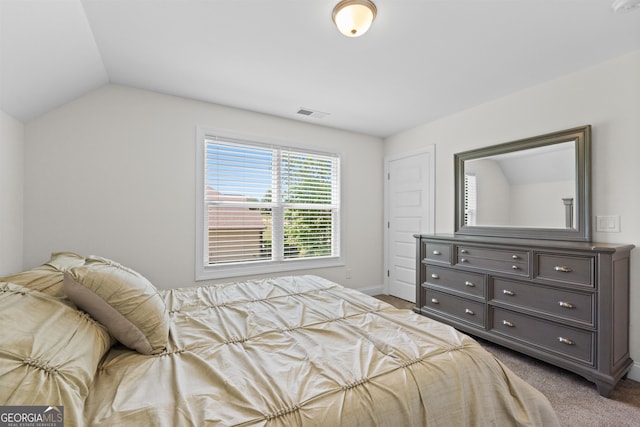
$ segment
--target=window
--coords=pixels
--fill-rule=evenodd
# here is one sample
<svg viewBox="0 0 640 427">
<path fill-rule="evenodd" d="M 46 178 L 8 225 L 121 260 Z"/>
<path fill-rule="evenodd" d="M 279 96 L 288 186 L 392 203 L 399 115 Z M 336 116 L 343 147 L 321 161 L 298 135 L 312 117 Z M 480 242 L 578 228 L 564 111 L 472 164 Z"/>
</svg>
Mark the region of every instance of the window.
<svg viewBox="0 0 640 427">
<path fill-rule="evenodd" d="M 340 238 L 339 155 L 317 152 L 271 144 L 216 132 L 205 132 L 201 130 L 198 137 L 198 156 L 197 243 L 196 279 L 203 279 L 341 265 Z"/>
<path fill-rule="evenodd" d="M 472 226 L 476 226 L 477 198 L 477 179 L 475 174 L 464 174 L 464 225 Z"/>
</svg>

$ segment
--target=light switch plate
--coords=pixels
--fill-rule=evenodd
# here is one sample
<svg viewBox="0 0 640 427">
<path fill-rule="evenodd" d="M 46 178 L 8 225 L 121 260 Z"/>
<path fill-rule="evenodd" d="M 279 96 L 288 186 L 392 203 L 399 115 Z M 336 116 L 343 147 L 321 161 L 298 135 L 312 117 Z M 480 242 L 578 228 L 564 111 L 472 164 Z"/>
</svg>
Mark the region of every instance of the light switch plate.
<svg viewBox="0 0 640 427">
<path fill-rule="evenodd" d="M 620 232 L 620 215 L 608 215 L 606 216 L 596 216 L 596 232 Z"/>
</svg>

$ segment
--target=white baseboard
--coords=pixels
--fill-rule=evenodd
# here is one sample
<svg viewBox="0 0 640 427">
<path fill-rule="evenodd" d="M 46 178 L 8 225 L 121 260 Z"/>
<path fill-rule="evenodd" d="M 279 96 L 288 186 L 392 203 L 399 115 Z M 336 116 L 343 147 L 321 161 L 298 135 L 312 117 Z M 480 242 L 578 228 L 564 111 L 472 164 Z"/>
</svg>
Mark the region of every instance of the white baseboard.
<svg viewBox="0 0 640 427">
<path fill-rule="evenodd" d="M 385 294 L 383 285 L 378 286 L 366 288 L 362 288 L 356 289 L 359 291 L 371 296 L 376 295 Z"/>
<path fill-rule="evenodd" d="M 626 378 L 636 381 L 640 382 L 640 363 L 638 363 L 634 362 Z"/>
</svg>

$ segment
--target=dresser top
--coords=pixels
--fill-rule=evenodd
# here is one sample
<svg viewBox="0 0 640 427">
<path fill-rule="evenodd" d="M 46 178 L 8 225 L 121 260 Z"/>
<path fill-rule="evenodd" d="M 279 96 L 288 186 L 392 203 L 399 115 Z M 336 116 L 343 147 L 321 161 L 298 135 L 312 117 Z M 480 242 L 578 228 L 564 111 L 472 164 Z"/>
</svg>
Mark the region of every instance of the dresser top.
<svg viewBox="0 0 640 427">
<path fill-rule="evenodd" d="M 601 242 L 581 242 L 531 239 L 513 238 L 474 236 L 447 234 L 415 234 L 414 237 L 459 244 L 488 244 L 515 247 L 540 247 L 554 249 L 576 250 L 580 251 L 612 253 L 619 251 L 630 251 L 636 246 L 632 244 L 600 243 Z"/>
</svg>

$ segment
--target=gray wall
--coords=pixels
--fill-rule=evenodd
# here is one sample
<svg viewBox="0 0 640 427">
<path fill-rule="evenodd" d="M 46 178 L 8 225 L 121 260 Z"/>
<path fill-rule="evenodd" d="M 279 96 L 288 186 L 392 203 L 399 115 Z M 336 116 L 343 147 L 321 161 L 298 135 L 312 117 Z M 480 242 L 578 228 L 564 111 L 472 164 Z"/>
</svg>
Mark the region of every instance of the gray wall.
<svg viewBox="0 0 640 427">
<path fill-rule="evenodd" d="M 343 249 L 346 259 L 346 266 L 294 273 L 315 273 L 350 287 L 378 292 L 382 289 L 382 259 L 383 171 L 381 139 L 235 109 L 120 86 L 108 85 L 30 122 L 26 127 L 25 224 L 25 265 L 32 266 L 45 262 L 51 251 L 70 250 L 84 255 L 95 254 L 114 259 L 139 271 L 159 287 L 166 288 L 195 285 L 195 164 L 196 126 L 222 128 L 260 136 L 286 144 L 337 152 L 342 154 Z M 351 278 L 346 280 L 346 269 L 351 269 Z"/>
<path fill-rule="evenodd" d="M 6 275 L 21 270 L 23 265 L 23 207 L 24 153 L 24 125 L 0 110 L 0 275 Z"/>
</svg>

